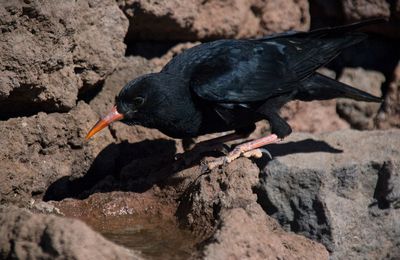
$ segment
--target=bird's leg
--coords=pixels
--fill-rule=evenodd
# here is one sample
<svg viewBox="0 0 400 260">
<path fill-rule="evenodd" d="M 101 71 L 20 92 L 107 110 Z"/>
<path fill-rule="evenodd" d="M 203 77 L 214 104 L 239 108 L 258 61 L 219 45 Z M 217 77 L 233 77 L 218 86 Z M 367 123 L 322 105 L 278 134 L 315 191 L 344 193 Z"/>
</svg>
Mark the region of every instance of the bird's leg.
<svg viewBox="0 0 400 260">
<path fill-rule="evenodd" d="M 228 148 L 227 150 L 224 143 L 247 137 L 248 135 L 241 134 L 236 132 L 234 133 L 228 134 L 200 142 L 191 147 L 190 147 L 193 142 L 190 145 L 188 140 L 184 141 L 187 144 L 185 148 L 184 146 L 185 154 L 177 154 L 176 157 L 178 159 L 184 159 L 186 165 L 188 165 L 200 158 L 202 153 L 213 151 L 219 151 L 227 155 Z"/>
<path fill-rule="evenodd" d="M 197 143 L 195 147 L 202 147 L 206 149 L 209 148 L 218 148 L 223 144 L 227 142 L 232 141 L 239 139 L 245 138 L 248 136 L 246 135 L 245 135 L 234 132 L 235 133 L 228 134 L 218 137 L 200 142 L 198 144 Z"/>
<path fill-rule="evenodd" d="M 224 164 L 229 163 L 241 156 L 250 157 L 260 157 L 262 153 L 259 148 L 268 144 L 279 142 L 281 140 L 276 134 L 271 134 L 271 135 L 247 142 L 237 146 L 229 153 L 226 156 L 220 157 L 206 164 L 207 170 L 210 170 L 214 168 Z"/>
<path fill-rule="evenodd" d="M 199 161 L 206 152 L 211 152 L 215 151 L 220 152 L 225 155 L 228 155 L 230 148 L 224 143 L 236 140 L 245 138 L 249 136 L 249 134 L 244 132 L 244 133 L 236 131 L 236 132 L 228 134 L 200 142 L 191 147 L 190 146 L 189 142 L 186 139 L 185 143 L 189 145 L 186 145 L 185 149 L 185 153 L 181 154 L 178 154 L 175 156 L 176 160 L 182 160 L 185 165 L 191 165 L 196 162 Z"/>
</svg>

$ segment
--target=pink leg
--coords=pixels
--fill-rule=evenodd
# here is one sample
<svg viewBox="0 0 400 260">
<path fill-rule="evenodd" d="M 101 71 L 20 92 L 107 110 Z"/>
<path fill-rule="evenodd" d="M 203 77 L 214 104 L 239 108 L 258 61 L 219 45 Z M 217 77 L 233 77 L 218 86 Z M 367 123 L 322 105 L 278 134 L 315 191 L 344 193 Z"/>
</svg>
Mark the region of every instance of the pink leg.
<svg viewBox="0 0 400 260">
<path fill-rule="evenodd" d="M 206 165 L 209 170 L 224 164 L 229 163 L 236 159 L 242 155 L 246 155 L 250 156 L 254 155 L 254 151 L 259 148 L 268 144 L 279 142 L 281 139 L 278 138 L 276 134 L 272 134 L 265 137 L 260 138 L 255 140 L 244 143 L 234 148 L 228 155 L 218 158 L 217 159 L 210 162 Z"/>
</svg>

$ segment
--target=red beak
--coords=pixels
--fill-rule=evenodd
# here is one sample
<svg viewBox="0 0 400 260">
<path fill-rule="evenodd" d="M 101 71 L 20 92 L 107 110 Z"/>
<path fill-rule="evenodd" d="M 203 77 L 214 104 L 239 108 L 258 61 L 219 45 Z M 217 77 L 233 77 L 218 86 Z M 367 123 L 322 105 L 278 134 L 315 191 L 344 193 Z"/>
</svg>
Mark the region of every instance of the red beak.
<svg viewBox="0 0 400 260">
<path fill-rule="evenodd" d="M 99 120 L 95 125 L 88 133 L 85 138 L 87 140 L 89 139 L 98 132 L 113 122 L 116 121 L 123 119 L 123 115 L 118 112 L 116 108 L 116 106 L 114 106 L 110 112 L 104 117 Z"/>
</svg>

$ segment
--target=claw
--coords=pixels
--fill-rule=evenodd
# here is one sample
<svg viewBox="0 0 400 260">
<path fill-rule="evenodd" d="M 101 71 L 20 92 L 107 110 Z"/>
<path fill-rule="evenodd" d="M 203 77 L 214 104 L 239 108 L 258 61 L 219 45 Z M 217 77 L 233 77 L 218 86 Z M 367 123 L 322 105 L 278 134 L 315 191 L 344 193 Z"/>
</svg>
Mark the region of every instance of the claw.
<svg viewBox="0 0 400 260">
<path fill-rule="evenodd" d="M 264 154 L 266 154 L 270 159 L 271 161 L 273 158 L 270 152 L 265 148 L 260 148 L 259 150 Z"/>
</svg>

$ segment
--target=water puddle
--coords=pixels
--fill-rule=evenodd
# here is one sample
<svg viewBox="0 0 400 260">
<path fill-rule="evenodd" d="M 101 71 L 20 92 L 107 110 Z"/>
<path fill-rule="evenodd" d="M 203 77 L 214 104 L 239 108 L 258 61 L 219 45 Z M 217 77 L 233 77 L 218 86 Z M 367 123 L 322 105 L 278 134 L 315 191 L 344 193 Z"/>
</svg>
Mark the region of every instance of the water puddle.
<svg viewBox="0 0 400 260">
<path fill-rule="evenodd" d="M 84 219 L 85 222 L 109 240 L 128 248 L 141 251 L 144 257 L 151 259 L 187 259 L 195 249 L 195 244 L 201 241 L 188 231 L 180 229 L 173 220 L 166 220 L 159 217 L 148 217 L 144 219 L 137 219 L 134 217 L 127 215 L 125 216 L 107 217 L 103 219 Z"/>
</svg>

